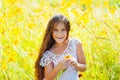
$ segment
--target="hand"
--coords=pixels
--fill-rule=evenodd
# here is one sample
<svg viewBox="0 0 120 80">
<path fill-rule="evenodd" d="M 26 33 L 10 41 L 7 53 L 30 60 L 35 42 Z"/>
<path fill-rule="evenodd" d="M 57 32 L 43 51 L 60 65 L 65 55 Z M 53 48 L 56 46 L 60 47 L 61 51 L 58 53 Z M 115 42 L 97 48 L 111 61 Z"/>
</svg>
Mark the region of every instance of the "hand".
<svg viewBox="0 0 120 80">
<path fill-rule="evenodd" d="M 60 70 L 59 71 L 67 69 L 67 64 L 66 60 L 64 60 L 59 63 L 58 64 L 56 67 Z"/>
<path fill-rule="evenodd" d="M 69 64 L 75 68 L 76 70 L 80 71 L 84 71 L 86 68 L 86 64 L 81 64 L 76 61 L 75 58 L 71 58 L 67 60 Z"/>
<path fill-rule="evenodd" d="M 67 62 L 72 66 L 77 67 L 78 65 L 78 63 L 75 58 L 71 57 L 73 58 L 68 59 Z"/>
</svg>

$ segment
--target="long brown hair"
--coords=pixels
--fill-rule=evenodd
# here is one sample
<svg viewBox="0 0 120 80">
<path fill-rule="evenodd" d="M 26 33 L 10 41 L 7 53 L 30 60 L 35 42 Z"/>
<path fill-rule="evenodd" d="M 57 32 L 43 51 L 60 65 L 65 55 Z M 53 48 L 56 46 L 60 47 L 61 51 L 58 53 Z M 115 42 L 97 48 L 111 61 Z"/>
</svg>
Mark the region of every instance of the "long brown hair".
<svg viewBox="0 0 120 80">
<path fill-rule="evenodd" d="M 55 42 L 52 36 L 52 34 L 54 26 L 60 22 L 63 22 L 65 24 L 67 32 L 67 39 L 69 34 L 70 28 L 70 23 L 68 19 L 64 16 L 61 14 L 59 14 L 54 16 L 49 20 L 46 31 L 45 32 L 45 33 L 41 46 L 38 57 L 35 63 L 35 74 L 36 80 L 43 80 L 44 76 L 44 67 L 40 66 L 40 64 L 39 64 L 43 54 L 46 50 L 48 50 L 52 47 Z"/>
</svg>

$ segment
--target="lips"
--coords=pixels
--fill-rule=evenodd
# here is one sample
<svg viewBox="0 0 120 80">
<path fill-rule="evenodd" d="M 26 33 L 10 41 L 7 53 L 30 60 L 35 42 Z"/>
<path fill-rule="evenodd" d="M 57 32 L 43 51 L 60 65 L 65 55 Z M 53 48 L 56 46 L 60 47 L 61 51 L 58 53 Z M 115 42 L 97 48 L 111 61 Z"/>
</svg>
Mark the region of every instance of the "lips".
<svg viewBox="0 0 120 80">
<path fill-rule="evenodd" d="M 65 37 L 55 37 L 58 39 L 63 39 Z"/>
</svg>

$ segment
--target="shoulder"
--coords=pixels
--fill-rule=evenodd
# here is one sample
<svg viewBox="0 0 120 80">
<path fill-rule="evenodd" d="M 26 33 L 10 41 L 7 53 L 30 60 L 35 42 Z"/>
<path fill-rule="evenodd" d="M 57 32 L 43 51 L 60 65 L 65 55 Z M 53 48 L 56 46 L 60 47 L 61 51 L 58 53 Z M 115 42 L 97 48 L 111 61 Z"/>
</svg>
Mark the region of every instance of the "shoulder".
<svg viewBox="0 0 120 80">
<path fill-rule="evenodd" d="M 79 40 L 81 39 L 74 38 L 70 38 L 70 42 L 73 44 L 75 44 L 75 46 L 80 45 L 83 43 Z"/>
<path fill-rule="evenodd" d="M 44 52 L 42 57 L 50 55 L 49 52 L 50 51 L 46 51 Z"/>
<path fill-rule="evenodd" d="M 43 54 L 42 58 L 40 60 L 40 65 L 44 67 L 45 66 L 51 63 L 53 60 L 52 54 L 48 51 L 45 51 Z"/>
<path fill-rule="evenodd" d="M 78 52 L 82 53 L 83 51 L 83 49 L 82 42 L 78 40 L 76 40 L 76 46 L 77 52 Z"/>
</svg>

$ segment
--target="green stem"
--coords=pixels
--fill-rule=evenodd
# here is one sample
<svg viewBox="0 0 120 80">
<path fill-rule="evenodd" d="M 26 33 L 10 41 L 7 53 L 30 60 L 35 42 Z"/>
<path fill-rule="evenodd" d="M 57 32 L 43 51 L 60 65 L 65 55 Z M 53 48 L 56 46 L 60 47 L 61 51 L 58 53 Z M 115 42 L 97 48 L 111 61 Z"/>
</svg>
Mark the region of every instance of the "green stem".
<svg viewBox="0 0 120 80">
<path fill-rule="evenodd" d="M 5 76 L 6 80 L 10 80 L 9 79 L 7 72 L 4 70 L 3 72 Z"/>
</svg>

